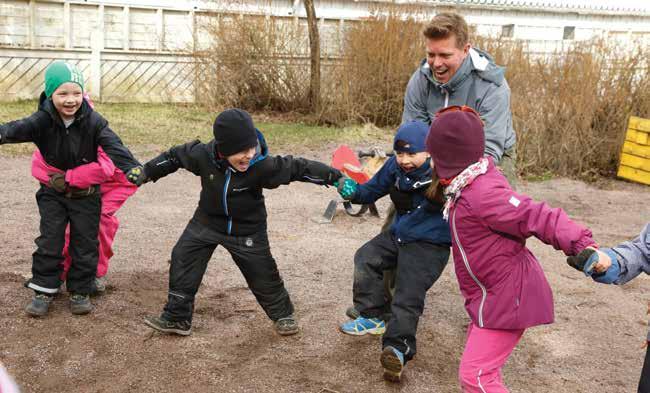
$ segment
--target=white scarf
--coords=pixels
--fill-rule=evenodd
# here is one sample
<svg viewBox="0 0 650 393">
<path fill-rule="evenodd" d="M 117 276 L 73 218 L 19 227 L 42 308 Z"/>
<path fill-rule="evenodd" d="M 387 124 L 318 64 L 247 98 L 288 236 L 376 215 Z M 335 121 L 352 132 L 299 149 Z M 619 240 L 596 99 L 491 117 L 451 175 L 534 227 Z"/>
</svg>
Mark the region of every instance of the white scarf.
<svg viewBox="0 0 650 393">
<path fill-rule="evenodd" d="M 477 162 L 470 165 L 454 178 L 450 184 L 443 191 L 446 200 L 443 211 L 443 218 L 448 221 L 449 211 L 461 194 L 461 190 L 468 185 L 477 177 L 487 172 L 489 162 L 487 158 L 483 157 Z"/>
</svg>

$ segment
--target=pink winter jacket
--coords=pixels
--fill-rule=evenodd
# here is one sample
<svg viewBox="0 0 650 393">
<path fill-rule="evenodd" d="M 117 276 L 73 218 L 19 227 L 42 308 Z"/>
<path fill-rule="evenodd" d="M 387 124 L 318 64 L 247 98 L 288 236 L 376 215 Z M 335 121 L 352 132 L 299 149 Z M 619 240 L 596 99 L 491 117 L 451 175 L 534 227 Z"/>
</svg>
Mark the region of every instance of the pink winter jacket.
<svg viewBox="0 0 650 393">
<path fill-rule="evenodd" d="M 554 322 L 554 312 L 552 292 L 538 261 L 526 246 L 526 238 L 534 236 L 568 255 L 576 255 L 586 247 L 595 244 L 589 230 L 573 222 L 562 209 L 549 207 L 546 203 L 535 202 L 530 197 L 514 192 L 505 178 L 495 166 L 490 157 L 488 171 L 463 189 L 459 198 L 450 210 L 449 219 L 452 236 L 452 247 L 456 274 L 468 314 L 478 327 L 494 329 L 521 329 Z"/>
<path fill-rule="evenodd" d="M 65 180 L 70 186 L 82 189 L 87 188 L 93 185 L 102 184 L 106 182 L 116 174 L 116 168 L 111 160 L 106 154 L 101 147 L 98 147 L 97 162 L 93 162 L 76 167 L 65 172 Z M 63 171 L 47 164 L 37 148 L 32 155 L 32 176 L 36 178 L 40 182 L 47 185 L 49 180 L 49 176 L 54 173 L 63 173 Z"/>
</svg>

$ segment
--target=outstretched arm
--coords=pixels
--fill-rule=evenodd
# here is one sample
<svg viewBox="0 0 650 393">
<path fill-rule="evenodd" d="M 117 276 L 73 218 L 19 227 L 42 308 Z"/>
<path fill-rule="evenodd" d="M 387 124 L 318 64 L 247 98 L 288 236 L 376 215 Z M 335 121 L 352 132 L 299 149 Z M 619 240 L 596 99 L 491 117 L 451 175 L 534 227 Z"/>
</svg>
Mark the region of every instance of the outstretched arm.
<svg viewBox="0 0 650 393">
<path fill-rule="evenodd" d="M 283 156 L 267 157 L 262 164 L 268 166 L 269 169 L 267 175 L 262 181 L 263 188 L 273 188 L 296 181 L 307 182 L 320 185 L 333 185 L 337 180 L 343 176 L 340 171 L 325 164 L 316 161 L 290 156 Z"/>
<path fill-rule="evenodd" d="M 371 203 L 388 194 L 391 185 L 395 178 L 390 174 L 395 170 L 396 162 L 395 157 L 390 157 L 374 176 L 370 180 L 363 184 L 359 185 L 356 191 L 352 197 L 351 202 L 359 204 L 366 204 Z"/>
<path fill-rule="evenodd" d="M 147 180 L 156 181 L 161 178 L 175 172 L 181 167 L 197 175 L 200 175 L 196 155 L 200 154 L 199 150 L 202 145 L 199 139 L 185 144 L 176 146 L 147 162 L 144 166 L 144 173 Z"/>
<path fill-rule="evenodd" d="M 25 118 L 0 125 L 0 144 L 11 143 L 15 143 L 32 142 L 36 140 L 41 130 L 47 129 L 51 124 L 51 117 L 46 113 L 42 111 L 38 111 Z"/>
<path fill-rule="evenodd" d="M 119 168 L 122 172 L 127 173 L 133 168 L 140 167 L 141 165 L 137 159 L 136 159 L 127 147 L 125 147 L 118 135 L 113 132 L 109 126 L 107 121 L 94 111 L 94 115 L 99 116 L 100 128 L 98 136 L 98 143 L 113 162 L 115 166 Z"/>
<path fill-rule="evenodd" d="M 65 181 L 71 186 L 78 188 L 86 188 L 97 184 L 101 184 L 107 181 L 114 175 L 116 167 L 112 161 L 100 146 L 98 147 L 97 158 L 97 162 L 94 162 L 76 167 L 66 171 Z"/>
<path fill-rule="evenodd" d="M 621 270 L 619 278 L 615 283 L 618 284 L 623 284 L 631 280 L 643 272 L 650 275 L 650 224 L 648 222 L 637 238 L 620 244 L 618 246 L 612 247 L 612 251 L 617 255 L 617 261 L 619 262 Z"/>
<path fill-rule="evenodd" d="M 61 170 L 46 163 L 39 149 L 35 150 L 32 156 L 32 176 L 42 183 L 46 184 L 50 181 L 50 177 L 55 174 L 60 174 L 64 175 L 64 180 L 67 185 L 78 188 L 87 188 L 97 184 L 103 183 L 112 177 L 115 171 L 115 167 L 112 161 L 103 151 L 101 148 L 98 148 L 97 161 L 75 167 L 66 171 Z"/>
<path fill-rule="evenodd" d="M 590 230 L 572 221 L 561 208 L 552 208 L 544 202 L 537 202 L 525 195 L 517 193 L 506 187 L 492 188 L 484 193 L 480 205 L 474 210 L 491 229 L 523 239 L 533 236 L 561 251 L 568 255 L 576 255 L 587 247 L 595 244 Z"/>
</svg>

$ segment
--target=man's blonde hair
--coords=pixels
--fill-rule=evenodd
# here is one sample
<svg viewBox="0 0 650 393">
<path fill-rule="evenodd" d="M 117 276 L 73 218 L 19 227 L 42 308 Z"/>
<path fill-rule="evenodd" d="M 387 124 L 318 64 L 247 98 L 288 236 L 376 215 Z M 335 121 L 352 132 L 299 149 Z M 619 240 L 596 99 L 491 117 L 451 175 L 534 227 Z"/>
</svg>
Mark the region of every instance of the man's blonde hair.
<svg viewBox="0 0 650 393">
<path fill-rule="evenodd" d="M 453 35 L 456 41 L 456 48 L 463 49 L 469 40 L 469 29 L 466 21 L 461 15 L 451 12 L 444 12 L 436 15 L 424 29 L 422 34 L 427 38 L 436 40 L 439 39 L 446 39 Z"/>
</svg>

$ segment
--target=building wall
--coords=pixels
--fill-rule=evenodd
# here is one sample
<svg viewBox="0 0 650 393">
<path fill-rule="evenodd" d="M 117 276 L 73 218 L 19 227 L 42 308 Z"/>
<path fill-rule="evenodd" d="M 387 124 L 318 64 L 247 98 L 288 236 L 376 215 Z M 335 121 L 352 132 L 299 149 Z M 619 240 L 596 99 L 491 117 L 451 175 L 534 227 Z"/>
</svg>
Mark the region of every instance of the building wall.
<svg viewBox="0 0 650 393">
<path fill-rule="evenodd" d="M 204 30 L 205 21 L 216 12 L 234 17 L 241 13 L 270 17 L 297 24 L 306 30 L 307 23 L 303 3 L 298 0 L 243 0 L 237 1 L 146 0 L 82 1 L 56 0 L 3 0 L 0 4 L 0 87 L 8 100 L 32 98 L 40 94 L 44 69 L 55 59 L 65 59 L 79 65 L 88 79 L 88 89 L 95 98 L 107 101 L 194 101 L 193 72 L 188 51 L 208 45 L 210 38 Z M 520 39 L 529 41 L 531 50 L 542 54 L 555 51 L 576 40 L 585 40 L 598 36 L 609 37 L 627 45 L 650 45 L 650 13 L 624 11 L 558 11 L 552 8 L 499 7 L 479 6 L 468 0 L 467 5 L 458 9 L 476 29 L 478 33 L 504 39 Z M 345 31 L 356 20 L 365 18 L 378 11 L 381 1 L 323 0 L 316 2 L 321 36 L 322 55 L 333 59 L 339 54 Z M 443 9 L 448 9 L 443 1 L 419 2 L 421 18 L 426 19 Z M 303 57 L 308 55 L 308 43 L 305 36 Z"/>
</svg>

